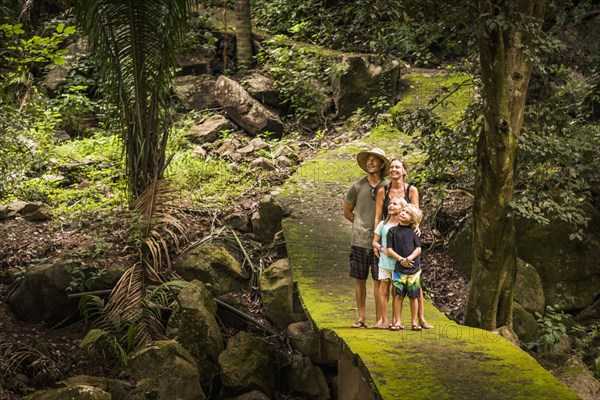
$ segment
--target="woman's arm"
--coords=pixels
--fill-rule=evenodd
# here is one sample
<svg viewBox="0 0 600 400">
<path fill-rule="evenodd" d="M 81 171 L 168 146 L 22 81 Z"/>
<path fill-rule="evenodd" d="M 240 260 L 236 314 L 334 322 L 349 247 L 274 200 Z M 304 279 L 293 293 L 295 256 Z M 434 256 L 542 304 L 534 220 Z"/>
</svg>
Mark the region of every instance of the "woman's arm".
<svg viewBox="0 0 600 400">
<path fill-rule="evenodd" d="M 409 190 L 409 201 L 418 208 L 420 209 L 419 202 L 419 194 L 418 190 L 416 186 L 412 185 Z"/>
<path fill-rule="evenodd" d="M 377 226 L 382 219 L 383 211 L 383 206 L 385 195 L 385 187 L 381 186 L 378 190 L 376 200 L 376 210 L 375 214 L 374 227 L 378 227 Z"/>
</svg>

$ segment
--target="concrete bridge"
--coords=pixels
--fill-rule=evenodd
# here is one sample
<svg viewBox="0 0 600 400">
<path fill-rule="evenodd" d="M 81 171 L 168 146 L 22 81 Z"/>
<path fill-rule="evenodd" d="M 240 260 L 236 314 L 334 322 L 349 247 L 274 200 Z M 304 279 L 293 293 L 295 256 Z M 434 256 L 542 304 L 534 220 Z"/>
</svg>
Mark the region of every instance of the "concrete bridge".
<svg viewBox="0 0 600 400">
<path fill-rule="evenodd" d="M 348 184 L 363 173 L 356 165 L 354 158 L 358 150 L 359 142 L 350 147 L 343 148 L 310 161 L 298 172 L 294 183 L 284 189 L 278 196 L 292 215 L 283 222 L 289 258 L 300 298 L 307 314 L 323 340 L 339 349 L 339 400 L 388 399 L 435 400 L 474 399 L 579 399 L 576 395 L 544 369 L 529 355 L 505 339 L 491 332 L 459 325 L 447 318 L 430 304 L 426 304 L 426 317 L 436 328 L 417 332 L 409 330 L 395 331 L 349 328 L 357 316 L 354 294 L 354 280 L 348 276 L 348 257 L 351 224 L 341 216 L 342 203 Z M 374 321 L 374 305 L 372 292 L 367 295 L 367 321 Z M 409 326 L 409 313 L 403 312 L 403 323 Z M 374 145 L 362 143 L 364 149 L 370 149 Z M 373 288 L 369 277 L 368 287 Z"/>
<path fill-rule="evenodd" d="M 284 221 L 284 232 L 291 264 L 300 299 L 309 318 L 320 334 L 322 340 L 336 348 L 339 356 L 339 400 L 387 399 L 436 400 L 473 399 L 579 399 L 577 395 L 556 379 L 530 356 L 507 340 L 491 332 L 459 325 L 452 321 L 430 304 L 426 304 L 426 317 L 436 328 L 431 330 L 415 331 L 408 330 L 350 329 L 357 316 L 354 294 L 354 280 L 348 276 L 348 260 L 351 225 L 342 215 L 342 203 L 349 184 L 365 174 L 357 165 L 355 157 L 359 151 L 379 146 L 392 154 L 399 154 L 402 140 L 409 140 L 394 133 L 379 131 L 358 142 L 354 142 L 333 151 L 324 152 L 304 164 L 277 196 L 292 215 Z M 375 317 L 372 292 L 367 295 L 367 321 L 372 323 Z M 404 311 L 403 320 L 405 326 L 410 326 L 408 313 Z M 367 286 L 373 289 L 370 277 Z"/>
</svg>

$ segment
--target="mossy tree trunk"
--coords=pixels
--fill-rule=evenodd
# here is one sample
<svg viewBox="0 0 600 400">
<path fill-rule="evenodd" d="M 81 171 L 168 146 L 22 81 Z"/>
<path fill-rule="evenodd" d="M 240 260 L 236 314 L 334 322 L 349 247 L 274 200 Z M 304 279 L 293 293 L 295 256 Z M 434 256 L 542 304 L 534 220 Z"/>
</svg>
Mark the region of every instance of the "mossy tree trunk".
<svg viewBox="0 0 600 400">
<path fill-rule="evenodd" d="M 480 0 L 479 43 L 484 105 L 484 121 L 477 147 L 477 166 L 475 184 L 473 247 L 473 265 L 470 290 L 465 318 L 465 324 L 486 329 L 494 329 L 502 325 L 512 326 L 512 313 L 513 293 L 516 270 L 516 249 L 513 211 L 510 206 L 513 197 L 516 163 L 516 152 L 523 118 L 527 88 L 533 67 L 531 41 L 539 30 L 548 0 L 492 0 L 488 1 Z"/>
<path fill-rule="evenodd" d="M 235 3 L 236 29 L 236 48 L 237 62 L 239 66 L 246 67 L 251 66 L 253 59 L 252 33 L 250 0 L 236 0 Z"/>
</svg>

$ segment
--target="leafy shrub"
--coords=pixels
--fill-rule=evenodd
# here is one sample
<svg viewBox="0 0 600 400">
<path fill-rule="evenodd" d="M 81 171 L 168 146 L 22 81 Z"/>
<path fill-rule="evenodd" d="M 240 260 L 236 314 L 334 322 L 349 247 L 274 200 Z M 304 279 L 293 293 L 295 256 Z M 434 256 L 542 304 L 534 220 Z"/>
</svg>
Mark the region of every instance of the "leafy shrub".
<svg viewBox="0 0 600 400">
<path fill-rule="evenodd" d="M 322 113 L 326 104 L 326 96 L 325 91 L 329 83 L 329 77 L 336 72 L 337 64 L 330 59 L 306 48 L 289 42 L 285 36 L 277 36 L 265 42 L 265 49 L 257 57 L 265 70 L 275 79 L 277 88 L 281 95 L 283 103 L 287 105 L 295 118 L 302 120 L 317 117 L 322 117 Z"/>
</svg>

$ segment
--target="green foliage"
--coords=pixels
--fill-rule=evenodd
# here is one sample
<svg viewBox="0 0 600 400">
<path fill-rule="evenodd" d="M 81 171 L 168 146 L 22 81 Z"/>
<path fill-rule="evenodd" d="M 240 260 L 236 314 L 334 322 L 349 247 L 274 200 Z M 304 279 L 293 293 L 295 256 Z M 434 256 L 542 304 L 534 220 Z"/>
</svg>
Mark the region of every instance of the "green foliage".
<svg viewBox="0 0 600 400">
<path fill-rule="evenodd" d="M 206 13 L 194 13 L 194 15 L 190 16 L 187 23 L 188 28 L 184 35 L 183 40 L 177 51 L 183 54 L 193 54 L 197 52 L 203 53 L 214 53 L 216 50 L 216 45 L 218 40 L 210 19 L 210 14 Z"/>
<path fill-rule="evenodd" d="M 567 327 L 564 322 L 571 317 L 570 315 L 558 310 L 556 306 L 552 306 L 548 305 L 543 315 L 537 312 L 535 314 L 541 333 L 537 341 L 525 344 L 526 348 L 530 349 L 541 346 L 542 348 L 547 349 L 551 352 L 555 351 L 558 347 L 563 336 L 566 335 Z"/>
<path fill-rule="evenodd" d="M 258 54 L 257 58 L 267 72 L 275 79 L 277 88 L 282 97 L 283 103 L 287 105 L 294 117 L 300 121 L 315 117 L 322 118 L 321 114 L 326 104 L 326 95 L 324 89 L 328 84 L 328 77 L 335 73 L 338 66 L 330 59 L 304 47 L 289 43 L 284 35 L 279 35 L 265 42 L 265 50 Z"/>
<path fill-rule="evenodd" d="M 110 248 L 109 244 L 100 236 L 94 236 L 92 245 L 78 249 L 73 255 L 74 261 L 66 265 L 66 270 L 71 276 L 71 281 L 69 285 L 66 289 L 67 292 L 84 292 L 91 289 L 96 281 L 106 273 L 105 269 L 101 267 L 98 261 L 102 259 Z"/>
<path fill-rule="evenodd" d="M 31 69 L 34 64 L 44 64 L 52 62 L 58 65 L 62 65 L 65 61 L 64 57 L 67 53 L 67 50 L 58 48 L 64 41 L 75 33 L 75 27 L 71 26 L 65 27 L 65 24 L 58 24 L 55 31 L 49 36 L 44 37 L 35 35 L 29 38 L 24 37 L 26 32 L 23 28 L 23 24 L 5 24 L 0 25 L 0 43 L 3 43 L 2 62 L 7 70 L 4 74 L 0 86 L 4 91 L 9 88 L 22 84 L 28 84 L 32 78 L 31 73 Z"/>
<path fill-rule="evenodd" d="M 590 84 L 572 79 L 572 71 L 563 67 L 548 75 L 535 76 L 531 83 L 530 100 L 525 112 L 525 121 L 519 139 L 515 197 L 511 205 L 519 217 L 546 224 L 556 220 L 567 222 L 571 229 L 570 238 L 582 240 L 583 231 L 589 220 L 586 207 L 597 199 L 600 180 L 600 129 L 588 122 L 589 112 L 584 99 L 590 98 L 593 88 Z M 439 188 L 471 188 L 473 184 L 476 155 L 476 145 L 479 135 L 482 110 L 480 101 L 475 100 L 464 109 L 458 118 L 438 115 L 438 107 L 448 108 L 449 95 L 460 87 L 456 83 L 432 95 L 428 106 L 394 113 L 391 122 L 396 128 L 416 136 L 412 145 L 405 148 L 406 152 L 423 151 L 426 156 L 424 168 L 411 174 L 416 180 L 431 183 Z"/>
<path fill-rule="evenodd" d="M 472 5 L 457 1 L 445 2 L 415 0 L 393 1 L 372 0 L 368 1 L 330 2 L 322 0 L 308 0 L 277 1 L 255 0 L 253 6 L 256 24 L 278 34 L 292 35 L 296 39 L 345 51 L 362 52 L 375 52 L 381 54 L 392 54 L 412 63 L 428 64 L 435 61 L 434 53 L 446 57 L 464 56 L 473 44 L 474 31 L 471 24 L 472 19 L 464 16 L 475 15 Z"/>
<path fill-rule="evenodd" d="M 86 349 L 89 354 L 97 356 L 111 366 L 117 364 L 126 365 L 127 355 L 138 348 L 135 338 L 137 332 L 141 326 L 150 326 L 154 333 L 160 337 L 164 334 L 164 330 L 169 315 L 177 300 L 177 296 L 181 288 L 192 285 L 191 283 L 183 281 L 169 281 L 149 291 L 143 299 L 138 310 L 134 313 L 133 318 L 126 322 L 117 314 L 112 313 L 110 305 L 105 304 L 104 300 L 96 296 L 86 296 L 81 299 L 79 306 L 80 313 L 87 323 L 92 323 L 94 327 L 90 330 L 82 341 L 80 347 Z"/>
</svg>

